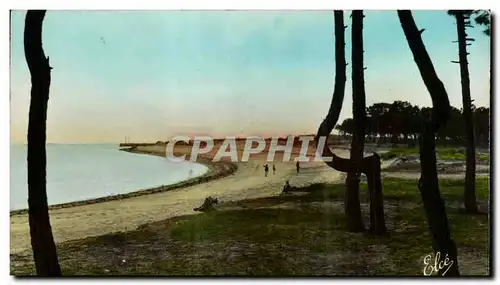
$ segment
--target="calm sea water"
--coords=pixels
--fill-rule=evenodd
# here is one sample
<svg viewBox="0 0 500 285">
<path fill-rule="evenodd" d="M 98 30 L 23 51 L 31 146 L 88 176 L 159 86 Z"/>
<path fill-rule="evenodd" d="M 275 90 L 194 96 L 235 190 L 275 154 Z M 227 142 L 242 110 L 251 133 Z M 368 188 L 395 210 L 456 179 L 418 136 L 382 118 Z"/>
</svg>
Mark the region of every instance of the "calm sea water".
<svg viewBox="0 0 500 285">
<path fill-rule="evenodd" d="M 78 201 L 132 192 L 142 189 L 172 184 L 203 174 L 209 169 L 205 166 L 189 162 L 176 163 L 168 161 L 165 157 L 130 153 L 119 151 L 117 145 L 83 145 L 47 144 L 47 189 L 49 205 Z M 27 151 L 27 145 L 11 145 L 10 170 L 10 210 L 27 209 L 27 163 L 26 159 Z"/>
</svg>

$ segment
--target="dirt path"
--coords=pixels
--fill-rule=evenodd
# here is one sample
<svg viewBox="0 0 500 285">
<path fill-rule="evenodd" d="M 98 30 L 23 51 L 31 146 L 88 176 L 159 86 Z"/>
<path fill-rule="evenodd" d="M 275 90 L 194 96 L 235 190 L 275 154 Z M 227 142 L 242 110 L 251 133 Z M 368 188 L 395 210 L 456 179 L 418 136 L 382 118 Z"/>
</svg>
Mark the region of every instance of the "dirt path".
<svg viewBox="0 0 500 285">
<path fill-rule="evenodd" d="M 233 175 L 220 179 L 197 185 L 165 192 L 87 205 L 51 210 L 50 213 L 52 229 L 56 243 L 92 236 L 96 236 L 118 231 L 126 231 L 133 230 L 143 224 L 166 219 L 170 217 L 197 213 L 192 210 L 203 202 L 204 198 L 210 195 L 216 197 L 221 201 L 230 201 L 263 197 L 280 193 L 284 181 L 288 179 L 293 186 L 303 186 L 320 182 L 335 182 L 342 177 L 340 173 L 319 162 L 303 163 L 300 174 L 295 173 L 295 164 L 291 162 L 280 162 L 276 163 L 277 170 L 274 176 L 271 170 L 269 176 L 265 178 L 262 166 L 265 158 L 265 153 L 260 159 L 254 159 L 245 163 L 239 163 L 238 169 Z M 11 254 L 31 249 L 27 214 L 11 215 L 10 224 Z M 337 155 L 348 157 L 348 150 L 336 150 Z"/>
</svg>

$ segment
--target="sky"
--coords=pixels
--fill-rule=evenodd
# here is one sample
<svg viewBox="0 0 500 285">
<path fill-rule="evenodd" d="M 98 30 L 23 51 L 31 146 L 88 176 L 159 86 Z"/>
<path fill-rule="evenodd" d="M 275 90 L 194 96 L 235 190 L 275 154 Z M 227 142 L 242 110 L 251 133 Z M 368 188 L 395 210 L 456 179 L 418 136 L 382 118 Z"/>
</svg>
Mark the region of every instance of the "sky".
<svg viewBox="0 0 500 285">
<path fill-rule="evenodd" d="M 128 140 L 137 142 L 167 140 L 179 135 L 244 136 L 263 135 L 313 134 L 327 113 L 333 92 L 335 61 L 333 11 L 52 11 L 48 10 L 43 25 L 43 47 L 53 69 L 47 120 L 47 141 L 54 143 L 116 143 Z M 364 31 L 366 105 L 403 99 L 419 106 L 431 106 L 431 100 L 414 61 L 395 11 L 365 11 Z M 445 86 L 453 106 L 462 108 L 459 64 L 450 63 L 458 58 L 455 20 L 443 11 L 412 11 L 419 29 L 426 28 L 422 37 L 439 76 Z M 13 11 L 11 15 L 11 143 L 26 143 L 30 89 L 30 76 L 24 56 L 23 39 L 25 11 Z M 472 97 L 476 106 L 489 106 L 489 82 L 490 42 L 478 26 L 467 31 L 475 41 L 468 49 Z M 350 11 L 345 11 L 347 82 L 343 107 L 339 121 L 352 116 L 351 49 L 351 26 Z"/>
</svg>

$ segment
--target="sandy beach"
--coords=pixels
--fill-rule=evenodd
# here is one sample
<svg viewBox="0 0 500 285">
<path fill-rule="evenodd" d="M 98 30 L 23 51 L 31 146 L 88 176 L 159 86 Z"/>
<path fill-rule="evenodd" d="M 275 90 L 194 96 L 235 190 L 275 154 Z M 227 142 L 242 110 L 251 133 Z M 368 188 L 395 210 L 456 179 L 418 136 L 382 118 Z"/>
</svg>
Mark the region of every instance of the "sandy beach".
<svg viewBox="0 0 500 285">
<path fill-rule="evenodd" d="M 144 224 L 163 220 L 171 217 L 198 213 L 191 209 L 200 206 L 206 196 L 218 197 L 220 202 L 233 201 L 271 196 L 279 194 L 285 181 L 289 180 L 291 185 L 295 187 L 301 187 L 317 183 L 327 183 L 339 182 L 344 178 L 343 174 L 329 167 L 322 162 L 301 162 L 301 171 L 297 175 L 293 159 L 298 155 L 299 149 L 294 149 L 289 162 L 282 162 L 282 157 L 278 152 L 275 157 L 276 173 L 272 173 L 272 163 L 269 163 L 270 169 L 268 176 L 264 176 L 263 164 L 266 164 L 267 150 L 255 155 L 250 155 L 249 162 L 239 162 L 234 165 L 227 161 L 213 163 L 211 160 L 220 146 L 216 144 L 213 150 L 196 161 L 206 165 L 210 168 L 205 175 L 174 185 L 147 189 L 136 192 L 115 197 L 107 197 L 90 201 L 77 202 L 59 206 L 51 207 L 50 214 L 52 229 L 56 243 L 93 236 L 97 236 L 113 232 L 134 230 Z M 17 253 L 31 249 L 28 219 L 26 211 L 11 213 L 11 227 L 10 231 L 11 243 L 10 249 L 11 253 Z M 132 152 L 148 155 L 165 155 L 165 147 L 160 145 L 138 146 Z M 381 176 L 414 179 L 418 179 L 420 173 L 398 172 L 383 172 Z M 190 146 L 176 146 L 174 151 L 176 155 L 190 154 Z M 349 149 L 342 147 L 332 149 L 336 154 L 344 158 L 349 158 Z M 455 174 L 439 173 L 440 178 L 462 179 L 465 174 Z M 396 160 L 382 161 L 382 169 L 389 166 Z M 310 149 L 308 155 L 314 155 L 314 149 Z"/>
<path fill-rule="evenodd" d="M 200 205 L 205 197 L 209 196 L 218 197 L 220 202 L 262 197 L 279 194 L 285 181 L 289 179 L 292 186 L 304 186 L 320 182 L 335 182 L 342 178 L 342 174 L 330 168 L 321 162 L 302 163 L 300 175 L 296 173 L 294 162 L 275 162 L 277 170 L 274 176 L 271 169 L 268 177 L 264 177 L 263 167 L 267 154 L 264 152 L 257 155 L 251 155 L 249 162 L 237 163 L 237 169 L 233 174 L 219 179 L 206 182 L 200 180 L 200 184 L 178 188 L 164 192 L 88 204 L 56 208 L 50 210 L 51 225 L 56 243 L 92 236 L 97 236 L 112 232 L 133 230 L 143 224 L 163 220 L 169 217 L 199 213 L 191 210 Z M 11 215 L 10 225 L 11 253 L 18 253 L 31 248 L 28 220 L 28 214 L 21 213 Z M 151 154 L 164 155 L 165 150 L 164 146 L 146 146 L 139 147 L 134 151 Z M 189 153 L 189 147 L 176 147 L 175 153 Z M 342 157 L 348 157 L 348 150 L 339 149 L 335 152 Z M 214 173 L 214 164 L 207 164 L 210 168 L 209 175 Z M 217 148 L 213 151 L 204 157 L 213 156 Z M 292 154 L 292 160 L 296 156 Z"/>
</svg>

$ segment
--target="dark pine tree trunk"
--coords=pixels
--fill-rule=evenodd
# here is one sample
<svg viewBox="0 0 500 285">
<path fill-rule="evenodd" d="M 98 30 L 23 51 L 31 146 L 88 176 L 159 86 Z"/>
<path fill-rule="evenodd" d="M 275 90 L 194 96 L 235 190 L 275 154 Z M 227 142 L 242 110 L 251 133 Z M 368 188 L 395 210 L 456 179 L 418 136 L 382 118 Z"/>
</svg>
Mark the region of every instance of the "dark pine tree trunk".
<svg viewBox="0 0 500 285">
<path fill-rule="evenodd" d="M 354 10 L 352 13 L 352 73 L 353 107 L 353 116 L 355 127 L 350 153 L 350 159 L 355 163 L 356 167 L 347 173 L 346 183 L 345 204 L 345 210 L 348 220 L 348 226 L 349 230 L 355 232 L 364 230 L 364 227 L 361 213 L 359 193 L 360 173 L 360 165 L 363 158 L 364 148 L 365 127 L 366 123 L 365 104 L 364 74 L 363 59 L 363 14 L 362 10 Z"/>
<path fill-rule="evenodd" d="M 50 73 L 49 58 L 45 56 L 42 46 L 42 25 L 46 11 L 31 11 L 27 12 L 25 21 L 24 42 L 25 55 L 31 76 L 31 99 L 29 113 L 29 120 L 27 140 L 28 144 L 27 164 L 28 176 L 28 198 L 30 235 L 37 275 L 42 276 L 61 276 L 61 271 L 58 261 L 57 253 L 50 223 L 48 208 L 46 188 L 46 130 L 47 110 L 51 77 Z"/>
<path fill-rule="evenodd" d="M 466 169 L 464 199 L 464 205 L 467 213 L 477 213 L 477 206 L 475 188 L 476 157 L 475 144 L 474 123 L 471 105 L 470 83 L 468 65 L 466 44 L 467 46 L 467 37 L 465 27 L 465 22 L 464 13 L 456 12 L 455 16 L 457 23 L 458 44 L 459 50 L 459 58 L 461 77 L 462 96 L 463 108 L 463 114 L 465 125 L 466 149 Z"/>
<path fill-rule="evenodd" d="M 362 166 L 362 172 L 366 174 L 370 196 L 370 232 L 376 235 L 384 235 L 386 232 L 384 211 L 383 200 L 382 183 L 381 176 L 381 162 L 379 154 L 374 153 L 373 155 L 364 159 Z"/>
<path fill-rule="evenodd" d="M 449 231 L 448 222 L 445 206 L 440 194 L 437 172 L 435 146 L 435 136 L 438 131 L 446 122 L 450 115 L 450 105 L 447 93 L 442 82 L 441 82 L 436 73 L 421 37 L 423 30 L 419 31 L 409 10 L 399 10 L 398 15 L 408 43 L 423 80 L 431 96 L 433 104 L 431 118 L 426 118 L 424 121 L 423 131 L 420 137 L 420 146 L 421 176 L 418 184 L 425 210 L 433 242 L 433 246 L 435 253 L 440 253 L 440 262 L 444 263 L 444 259 L 447 258 L 454 261 L 449 269 L 446 267 L 439 271 L 439 275 L 454 276 L 459 276 L 456 246 L 452 239 Z"/>
<path fill-rule="evenodd" d="M 323 127 L 326 129 L 333 130 L 338 120 L 342 107 L 345 92 L 346 80 L 346 71 L 345 48 L 345 30 L 343 12 L 342 10 L 335 10 L 334 13 L 335 45 L 335 78 L 333 95 L 329 111 L 326 118 L 323 122 Z"/>
<path fill-rule="evenodd" d="M 383 206 L 383 200 L 381 179 L 380 166 L 380 157 L 375 153 L 371 156 L 362 158 L 361 164 L 339 157 L 329 149 L 328 145 L 325 143 L 322 150 L 318 149 L 323 157 L 331 157 L 333 161 L 325 161 L 326 164 L 338 171 L 346 173 L 352 172 L 356 173 L 356 169 L 367 175 L 367 180 L 370 193 L 371 202 L 370 213 L 370 229 L 372 233 L 380 235 L 386 233 L 385 220 Z M 327 116 L 319 126 L 315 140 L 316 145 L 319 147 L 318 140 L 322 137 L 328 138 L 338 120 L 344 99 L 346 76 L 345 47 L 344 23 L 343 18 L 343 11 L 334 11 L 335 25 L 335 58 L 336 63 L 335 86 L 329 111 Z M 359 227 L 355 228 L 350 223 L 349 228 L 356 231 L 363 228 L 362 221 Z M 358 206 L 359 204 L 359 193 L 358 195 Z"/>
</svg>

